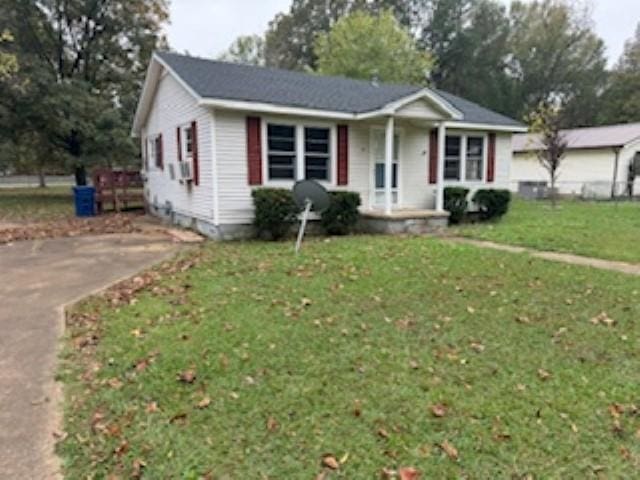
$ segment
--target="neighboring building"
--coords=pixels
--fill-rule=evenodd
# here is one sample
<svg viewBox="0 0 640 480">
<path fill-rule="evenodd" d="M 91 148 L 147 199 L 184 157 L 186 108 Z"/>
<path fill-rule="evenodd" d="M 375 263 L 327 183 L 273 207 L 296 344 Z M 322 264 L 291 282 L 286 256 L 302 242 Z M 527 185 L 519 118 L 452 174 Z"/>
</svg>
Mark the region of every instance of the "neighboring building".
<svg viewBox="0 0 640 480">
<path fill-rule="evenodd" d="M 527 131 L 520 123 L 451 94 L 426 88 L 381 84 L 221 62 L 168 53 L 155 53 L 152 59 L 135 117 L 133 131 L 142 140 L 147 199 L 153 211 L 218 239 L 248 235 L 253 218 L 252 189 L 264 186 L 290 188 L 297 179 L 316 179 L 329 189 L 357 191 L 362 196 L 362 214 L 384 220 L 409 217 L 424 218 L 432 216 L 443 218 L 443 188 L 447 185 L 463 185 L 472 188 L 508 188 L 512 150 L 512 133 Z"/>
<path fill-rule="evenodd" d="M 640 175 L 640 168 L 629 173 L 635 162 L 640 166 L 640 123 L 587 128 L 582 128 L 562 131 L 568 143 L 567 154 L 560 164 L 557 185 L 558 193 L 565 195 L 573 195 L 588 198 L 609 198 L 614 193 L 618 195 L 628 195 L 629 183 L 634 186 L 636 175 Z M 532 186 L 549 183 L 549 173 L 542 167 L 535 153 L 541 148 L 539 136 L 534 134 L 519 134 L 514 136 L 513 146 L 514 150 L 511 172 L 511 188 L 528 196 L 532 193 Z M 636 187 L 635 192 L 640 192 Z"/>
</svg>

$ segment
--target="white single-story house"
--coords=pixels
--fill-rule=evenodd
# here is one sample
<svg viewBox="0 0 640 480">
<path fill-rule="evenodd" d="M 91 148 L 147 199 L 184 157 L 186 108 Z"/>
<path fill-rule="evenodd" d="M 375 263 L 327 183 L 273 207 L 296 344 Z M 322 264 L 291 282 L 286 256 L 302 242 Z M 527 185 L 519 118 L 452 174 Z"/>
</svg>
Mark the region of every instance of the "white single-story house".
<svg viewBox="0 0 640 480">
<path fill-rule="evenodd" d="M 443 209 L 443 188 L 448 185 L 463 185 L 471 188 L 509 188 L 513 133 L 527 131 L 520 123 L 451 94 L 429 88 L 384 84 L 221 62 L 170 53 L 155 53 L 152 58 L 134 120 L 133 132 L 142 142 L 146 197 L 151 210 L 215 238 L 231 238 L 248 234 L 253 220 L 252 190 L 261 187 L 291 188 L 297 179 L 315 179 L 331 190 L 350 190 L 361 194 L 363 215 L 378 219 L 448 218 Z"/>
<path fill-rule="evenodd" d="M 590 198 L 609 198 L 612 194 L 621 195 L 626 194 L 629 180 L 636 182 L 635 177 L 630 177 L 630 165 L 636 163 L 640 167 L 640 123 L 563 130 L 562 133 L 568 144 L 567 152 L 558 169 L 557 189 L 559 194 L 579 196 Z M 532 185 L 543 185 L 549 183 L 549 175 L 537 159 L 536 151 L 541 149 L 540 136 L 533 134 L 516 134 L 512 145 L 514 149 L 511 173 L 511 188 L 526 195 L 530 193 Z M 635 170 L 640 176 L 640 169 Z"/>
</svg>

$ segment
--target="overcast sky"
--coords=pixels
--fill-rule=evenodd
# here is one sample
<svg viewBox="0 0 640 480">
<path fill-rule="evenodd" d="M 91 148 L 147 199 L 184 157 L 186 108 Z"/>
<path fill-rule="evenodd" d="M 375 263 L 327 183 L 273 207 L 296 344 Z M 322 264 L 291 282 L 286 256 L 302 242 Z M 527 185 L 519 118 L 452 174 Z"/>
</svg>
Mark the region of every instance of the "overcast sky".
<svg viewBox="0 0 640 480">
<path fill-rule="evenodd" d="M 262 34 L 266 29 L 269 21 L 279 12 L 288 10 L 291 0 L 171 0 L 171 24 L 167 30 L 170 46 L 180 52 L 187 51 L 197 56 L 212 57 L 224 51 L 237 36 L 251 34 Z M 590 0 L 593 6 L 597 32 L 606 41 L 610 63 L 615 62 L 622 52 L 625 40 L 633 36 L 636 26 L 640 20 L 640 0 Z M 508 4 L 510 0 L 501 0 Z"/>
</svg>

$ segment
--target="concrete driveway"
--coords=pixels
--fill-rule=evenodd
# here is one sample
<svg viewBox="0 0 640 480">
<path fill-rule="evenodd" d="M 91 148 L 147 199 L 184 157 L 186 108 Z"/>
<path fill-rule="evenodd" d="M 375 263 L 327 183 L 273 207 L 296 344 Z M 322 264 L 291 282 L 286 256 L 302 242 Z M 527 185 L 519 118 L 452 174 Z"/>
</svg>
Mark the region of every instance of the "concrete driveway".
<svg viewBox="0 0 640 480">
<path fill-rule="evenodd" d="M 53 434 L 60 428 L 60 390 L 53 380 L 60 336 L 63 332 L 63 305 L 77 300 L 164 259 L 178 250 L 178 246 L 165 234 L 148 232 L 143 234 L 121 234 L 76 238 L 67 238 L 21 242 L 0 247 L 0 479 L 43 479 L 58 478 L 59 466 L 53 453 L 55 439 Z"/>
</svg>

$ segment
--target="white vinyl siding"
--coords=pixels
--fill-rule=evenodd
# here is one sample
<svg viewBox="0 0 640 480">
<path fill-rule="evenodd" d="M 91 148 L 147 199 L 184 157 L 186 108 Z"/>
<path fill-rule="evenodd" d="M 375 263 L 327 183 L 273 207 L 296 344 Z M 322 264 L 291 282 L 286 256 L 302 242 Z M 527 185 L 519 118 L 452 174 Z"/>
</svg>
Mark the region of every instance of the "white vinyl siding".
<svg viewBox="0 0 640 480">
<path fill-rule="evenodd" d="M 170 202 L 176 212 L 193 217 L 212 221 L 214 213 L 214 188 L 212 164 L 212 128 L 213 116 L 211 111 L 203 107 L 199 107 L 193 97 L 168 73 L 160 80 L 142 136 L 148 138 L 162 133 L 164 170 L 155 168 L 155 160 L 150 149 L 149 154 L 150 169 L 147 173 L 148 180 L 147 187 L 149 193 L 148 201 L 161 207 L 165 207 L 165 202 Z M 181 126 L 190 125 L 192 121 L 197 121 L 199 172 L 200 185 L 189 187 L 170 177 L 171 168 L 177 172 L 178 150 L 176 129 Z M 186 137 L 182 135 L 181 142 L 185 143 Z"/>
</svg>

